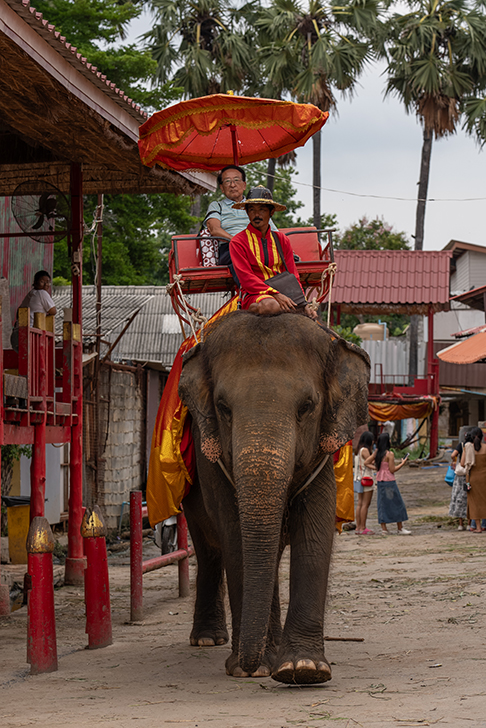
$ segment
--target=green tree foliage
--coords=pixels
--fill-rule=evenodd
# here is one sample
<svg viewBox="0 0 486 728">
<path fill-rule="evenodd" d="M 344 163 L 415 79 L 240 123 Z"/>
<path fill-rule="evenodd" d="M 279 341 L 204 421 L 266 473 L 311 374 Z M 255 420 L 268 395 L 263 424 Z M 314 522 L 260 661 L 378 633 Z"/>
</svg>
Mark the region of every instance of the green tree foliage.
<svg viewBox="0 0 486 728">
<path fill-rule="evenodd" d="M 336 247 L 340 249 L 365 250 L 404 250 L 411 249 L 405 233 L 401 232 L 397 232 L 381 218 L 376 218 L 370 221 L 364 216 L 358 222 L 353 224 L 340 235 L 336 236 Z"/>
<path fill-rule="evenodd" d="M 151 0 L 150 4 L 155 16 L 154 26 L 144 37 L 156 63 L 156 79 L 162 83 L 171 83 L 183 89 L 183 94 L 187 99 L 218 92 L 249 90 L 253 84 L 252 80 L 256 65 L 254 30 L 246 21 L 244 11 L 222 0 Z M 248 5 L 246 13 L 252 13 Z"/>
<path fill-rule="evenodd" d="M 388 62 L 386 93 L 397 96 L 403 103 L 407 111 L 417 115 L 423 127 L 422 160 L 418 193 L 415 239 L 415 249 L 423 249 L 424 222 L 433 135 L 436 139 L 455 133 L 465 110 L 469 110 L 469 131 L 475 132 L 481 116 L 474 102 L 474 90 L 486 88 L 486 19 L 483 0 L 407 0 L 404 12 L 392 12 L 379 28 L 377 46 L 379 54 Z"/>
<path fill-rule="evenodd" d="M 305 6 L 296 0 L 271 0 L 269 5 L 262 6 L 257 23 L 260 33 L 261 56 L 264 66 L 263 93 L 278 99 L 287 94 L 296 100 L 312 103 L 325 112 L 336 106 L 335 90 L 351 93 L 366 62 L 372 58 L 372 48 L 367 39 L 367 34 L 372 32 L 376 23 L 378 8 L 377 0 L 348 0 L 336 6 L 321 0 L 308 0 Z M 320 132 L 313 136 L 313 148 L 314 224 L 317 225 L 321 215 L 320 205 L 321 193 L 321 155 Z"/>
<path fill-rule="evenodd" d="M 35 8 L 66 37 L 69 42 L 95 66 L 131 98 L 146 109 L 162 108 L 170 101 L 180 96 L 180 90 L 171 88 L 169 84 L 151 89 L 147 88 L 147 81 L 156 76 L 157 64 L 149 50 L 141 49 L 134 44 L 123 44 L 130 21 L 139 16 L 143 10 L 143 3 L 119 0 L 35 0 Z"/>
<path fill-rule="evenodd" d="M 104 201 L 102 255 L 102 283 L 112 285 L 159 285 L 168 282 L 168 267 L 167 263 L 171 234 L 187 232 L 195 220 L 190 214 L 190 199 L 185 196 L 176 196 L 168 194 L 106 195 Z M 96 238 L 92 239 L 94 231 L 85 235 L 83 246 L 84 264 L 83 268 L 84 284 L 94 284 L 95 270 Z M 67 244 L 64 240 L 55 243 L 54 262 L 54 276 L 71 280 L 70 261 L 68 255 Z M 85 220 L 90 227 L 96 208 L 97 198 L 89 195 L 85 200 Z"/>
</svg>

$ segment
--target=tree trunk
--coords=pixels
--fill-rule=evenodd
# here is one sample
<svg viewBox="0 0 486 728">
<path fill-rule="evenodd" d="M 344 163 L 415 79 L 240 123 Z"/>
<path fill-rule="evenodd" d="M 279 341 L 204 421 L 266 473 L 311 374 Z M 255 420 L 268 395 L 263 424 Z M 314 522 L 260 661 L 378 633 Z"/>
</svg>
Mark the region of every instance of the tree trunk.
<svg viewBox="0 0 486 728">
<path fill-rule="evenodd" d="M 423 143 L 422 150 L 416 214 L 415 243 L 415 250 L 423 250 L 424 236 L 424 229 L 426 205 L 428 190 L 433 134 L 432 130 L 429 130 L 424 127 L 423 136 Z M 410 347 L 409 370 L 409 386 L 413 386 L 413 378 L 418 375 L 418 329 L 419 317 L 413 314 L 410 319 Z"/>
<path fill-rule="evenodd" d="M 317 131 L 312 138 L 313 144 L 313 223 L 315 227 L 319 229 L 321 226 L 321 131 Z"/>
<path fill-rule="evenodd" d="M 433 132 L 424 128 L 423 135 L 423 142 L 421 159 L 420 176 L 418 190 L 418 195 L 416 213 L 415 246 L 415 250 L 423 250 L 424 228 L 426 204 L 428 189 L 431 154 L 432 148 Z"/>
<path fill-rule="evenodd" d="M 267 178 L 266 187 L 271 191 L 273 196 L 275 180 L 276 158 L 272 158 L 268 160 L 267 169 Z"/>
</svg>

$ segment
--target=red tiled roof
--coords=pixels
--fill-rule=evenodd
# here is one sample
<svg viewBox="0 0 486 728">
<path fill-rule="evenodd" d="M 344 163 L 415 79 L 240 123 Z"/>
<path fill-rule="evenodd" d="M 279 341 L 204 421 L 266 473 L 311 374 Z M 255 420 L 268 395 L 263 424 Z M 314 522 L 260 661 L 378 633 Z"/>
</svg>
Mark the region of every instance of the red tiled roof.
<svg viewBox="0 0 486 728">
<path fill-rule="evenodd" d="M 449 301 L 450 251 L 335 250 L 337 270 L 332 293 L 332 302 L 341 305 L 342 312 L 381 313 L 391 311 L 426 314 L 431 306 L 434 311 L 449 310 Z"/>
<path fill-rule="evenodd" d="M 437 352 L 437 356 L 443 361 L 456 364 L 469 364 L 474 363 L 486 358 L 486 332 L 482 332 L 470 337 L 463 341 L 454 344 L 447 348 Z"/>
<path fill-rule="evenodd" d="M 137 119 L 140 123 L 148 118 L 148 114 L 103 74 L 80 53 L 66 39 L 53 25 L 43 18 L 43 14 L 39 12 L 30 4 L 30 0 L 5 0 L 10 7 L 41 36 L 50 45 L 66 59 L 72 66 L 105 92 L 112 96 L 116 102 Z"/>
</svg>

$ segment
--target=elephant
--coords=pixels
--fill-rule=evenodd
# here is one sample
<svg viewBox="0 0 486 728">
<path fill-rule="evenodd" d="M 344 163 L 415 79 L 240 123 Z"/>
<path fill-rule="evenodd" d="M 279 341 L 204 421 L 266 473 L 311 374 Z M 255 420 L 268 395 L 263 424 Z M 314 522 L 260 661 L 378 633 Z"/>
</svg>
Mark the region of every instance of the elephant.
<svg viewBox="0 0 486 728">
<path fill-rule="evenodd" d="M 232 651 L 226 662 L 226 673 L 234 677 L 270 677 L 284 683 L 321 683 L 331 679 L 331 670 L 324 652 L 324 615 L 331 553 L 335 528 L 336 487 L 331 454 L 352 438 L 357 427 L 368 421 L 369 360 L 366 352 L 307 317 L 288 313 L 266 316 L 240 311 L 224 316 L 207 330 L 203 341 L 186 354 L 179 385 L 179 394 L 191 414 L 197 473 L 183 505 L 197 558 L 196 598 L 190 644 L 197 646 L 223 645 L 228 641 L 224 602 L 224 576 L 225 572 L 232 616 Z M 286 545 L 290 543 L 290 601 L 283 629 L 281 623 L 278 578 L 279 560 Z"/>
</svg>

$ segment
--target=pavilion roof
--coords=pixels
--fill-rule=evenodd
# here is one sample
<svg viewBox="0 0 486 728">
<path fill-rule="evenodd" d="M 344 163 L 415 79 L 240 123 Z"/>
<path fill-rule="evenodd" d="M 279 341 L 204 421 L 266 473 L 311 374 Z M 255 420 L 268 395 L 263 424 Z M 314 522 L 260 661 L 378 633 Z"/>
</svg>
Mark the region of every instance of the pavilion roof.
<svg viewBox="0 0 486 728">
<path fill-rule="evenodd" d="M 0 195 L 10 196 L 20 182 L 33 178 L 54 184 L 65 193 L 69 192 L 70 164 L 75 162 L 83 165 L 84 193 L 132 193 L 165 192 L 196 194 L 216 187 L 215 178 L 207 173 L 193 171 L 182 173 L 160 168 L 149 169 L 141 164 L 137 145 L 139 126 L 147 119 L 147 114 L 91 64 L 26 0 L 0 0 L 0 55 L 2 72 L 0 76 Z"/>
<path fill-rule="evenodd" d="M 431 309 L 435 312 L 449 309 L 450 251 L 368 250 L 336 250 L 334 254 L 337 267 L 337 271 L 332 291 L 332 304 L 339 304 L 343 313 L 377 314 L 396 313 L 425 315 Z"/>
</svg>

